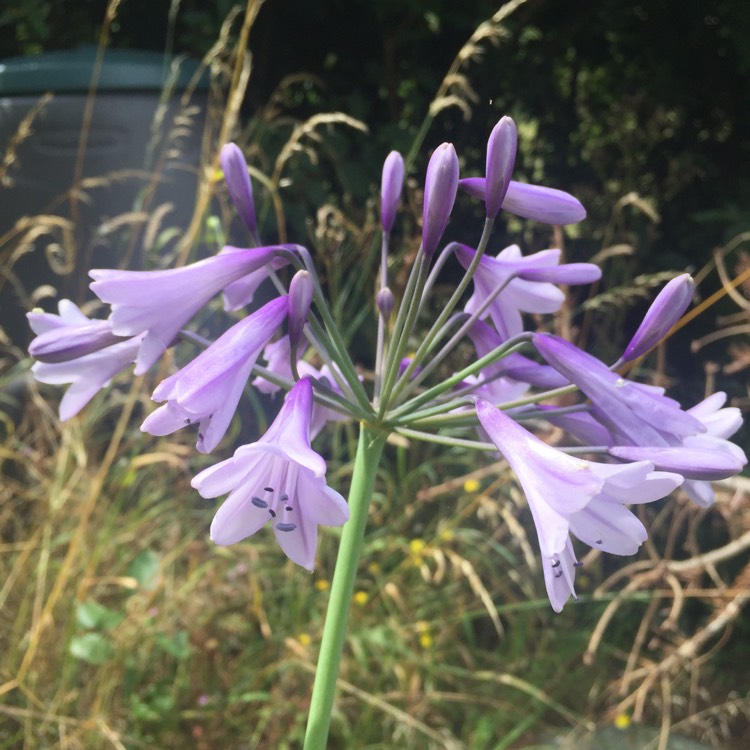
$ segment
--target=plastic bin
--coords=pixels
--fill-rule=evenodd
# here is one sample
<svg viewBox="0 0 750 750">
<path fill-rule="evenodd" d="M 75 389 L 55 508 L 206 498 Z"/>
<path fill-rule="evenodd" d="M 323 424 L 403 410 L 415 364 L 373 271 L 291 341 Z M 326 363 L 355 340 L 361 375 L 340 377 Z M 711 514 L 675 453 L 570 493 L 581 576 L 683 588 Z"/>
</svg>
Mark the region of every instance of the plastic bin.
<svg viewBox="0 0 750 750">
<path fill-rule="evenodd" d="M 39 110 L 18 143 L 0 188 L 0 325 L 14 342 L 23 345 L 30 339 L 25 317 L 34 290 L 49 283 L 63 296 L 80 300 L 86 293 L 89 267 L 140 266 L 143 257 L 140 243 L 125 243 L 113 219 L 138 210 L 150 212 L 167 201 L 174 207 L 163 216 L 167 226 L 186 226 L 194 205 L 201 138 L 207 99 L 207 81 L 199 82 L 186 110 L 179 100 L 199 66 L 193 61 L 184 61 L 168 95 L 162 95 L 171 74 L 168 62 L 159 53 L 113 50 L 105 52 L 93 103 L 81 171 L 82 184 L 76 200 L 71 198 L 79 150 L 79 144 L 96 57 L 96 49 L 92 47 L 0 61 L 0 156 L 11 146 L 36 106 Z M 76 220 L 69 232 L 66 224 L 34 219 L 41 214 Z M 65 247 L 75 249 L 73 263 L 66 263 Z M 41 99 L 49 92 L 52 96 L 40 106 Z M 20 219 L 27 229 L 16 231 Z M 29 241 L 19 244 L 22 235 Z M 159 124 L 153 127 L 158 112 Z"/>
</svg>

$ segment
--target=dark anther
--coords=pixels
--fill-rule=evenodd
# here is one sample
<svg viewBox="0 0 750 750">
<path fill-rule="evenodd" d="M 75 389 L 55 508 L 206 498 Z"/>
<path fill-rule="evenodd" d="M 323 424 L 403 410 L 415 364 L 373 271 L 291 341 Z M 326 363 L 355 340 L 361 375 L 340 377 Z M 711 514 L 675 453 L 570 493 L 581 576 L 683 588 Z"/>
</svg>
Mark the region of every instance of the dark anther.
<svg viewBox="0 0 750 750">
<path fill-rule="evenodd" d="M 574 563 L 574 567 L 577 568 L 583 567 L 583 562 L 578 561 Z"/>
<path fill-rule="evenodd" d="M 199 440 L 203 441 L 204 440 L 204 436 L 203 434 L 199 432 L 198 435 Z"/>
<path fill-rule="evenodd" d="M 292 506 L 286 506 L 285 509 L 287 512 L 291 512 L 293 510 Z"/>
<path fill-rule="evenodd" d="M 598 545 L 604 544 L 602 539 L 598 539 L 594 542 Z"/>
<path fill-rule="evenodd" d="M 559 578 L 562 577 L 563 573 L 562 570 L 556 570 L 554 576 L 555 574 L 555 578 Z"/>
<path fill-rule="evenodd" d="M 281 495 L 278 502 L 285 503 L 289 500 L 289 498 L 288 494 L 285 493 Z"/>
<path fill-rule="evenodd" d="M 272 492 L 274 491 L 272 487 L 264 487 L 264 490 L 267 492 Z"/>
<path fill-rule="evenodd" d="M 276 513 L 273 509 L 269 509 L 269 513 L 273 519 L 274 518 L 276 517 Z"/>
<path fill-rule="evenodd" d="M 190 418 L 186 418 L 184 421 L 186 425 L 190 425 L 191 424 L 191 420 Z"/>
<path fill-rule="evenodd" d="M 280 531 L 285 532 L 289 532 L 293 531 L 297 528 L 296 524 L 292 523 L 277 523 L 276 528 Z"/>
<path fill-rule="evenodd" d="M 259 508 L 268 508 L 268 503 L 264 500 L 254 495 L 251 499 L 253 505 Z"/>
<path fill-rule="evenodd" d="M 554 569 L 555 568 L 559 567 L 561 563 L 559 559 L 558 560 L 552 563 L 551 565 Z"/>
</svg>

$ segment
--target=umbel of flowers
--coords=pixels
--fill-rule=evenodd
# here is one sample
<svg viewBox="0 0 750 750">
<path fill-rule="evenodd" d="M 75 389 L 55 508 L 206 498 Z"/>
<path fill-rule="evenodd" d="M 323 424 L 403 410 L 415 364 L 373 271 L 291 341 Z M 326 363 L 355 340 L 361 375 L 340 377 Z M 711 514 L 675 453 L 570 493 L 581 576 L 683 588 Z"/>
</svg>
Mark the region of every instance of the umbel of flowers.
<svg viewBox="0 0 750 750">
<path fill-rule="evenodd" d="M 287 391 L 280 412 L 264 436 L 196 475 L 192 484 L 203 497 L 226 497 L 210 526 L 211 540 L 222 545 L 237 543 L 269 526 L 286 556 L 305 568 L 313 570 L 319 526 L 344 525 L 314 685 L 305 748 L 325 748 L 348 611 L 378 462 L 389 434 L 503 454 L 525 493 L 537 532 L 547 594 L 557 613 L 575 593 L 577 555 L 573 541 L 616 555 L 635 554 L 648 532 L 627 506 L 658 500 L 682 485 L 693 501 L 705 507 L 714 500 L 710 482 L 739 472 L 747 461 L 741 449 L 727 440 L 742 424 L 738 409 L 724 407 L 725 396 L 719 392 L 687 410 L 656 387 L 629 380 L 618 370 L 656 345 L 684 313 L 692 298 L 693 283 L 687 273 L 676 277 L 659 294 L 618 362 L 608 365 L 570 342 L 540 330 L 527 330 L 528 314 L 553 315 L 565 301 L 559 285 L 586 285 L 601 277 L 597 265 L 564 262 L 558 248 L 526 255 L 515 245 L 489 253 L 493 224 L 501 210 L 555 226 L 580 222 L 586 215 L 580 203 L 566 192 L 511 180 L 518 142 L 515 123 L 504 116 L 488 137 L 485 176 L 460 179 L 458 157 L 452 144 L 441 144 L 430 157 L 425 177 L 421 244 L 403 289 L 392 289 L 389 264 L 391 232 L 397 221 L 405 170 L 402 156 L 392 151 L 384 161 L 381 196 L 382 249 L 379 269 L 373 269 L 373 322 L 378 328 L 373 377 L 364 378 L 336 325 L 309 252 L 302 245 L 261 245 L 248 168 L 237 145 L 224 145 L 220 156 L 228 192 L 249 234 L 249 248 L 225 247 L 216 255 L 179 268 L 153 271 L 91 270 L 93 292 L 112 308 L 108 319 L 90 320 L 69 300 L 60 301 L 58 315 L 34 311 L 27 317 L 36 336 L 30 347 L 34 374 L 40 382 L 69 385 L 60 405 L 60 419 L 70 419 L 118 373 L 134 365 L 135 374 L 145 373 L 173 346 L 194 351 L 194 359 L 158 384 L 152 398 L 160 404 L 140 426 L 153 436 L 194 429 L 199 452 L 210 453 L 220 445 L 246 390 Z M 326 484 L 326 462 L 310 443 L 328 422 L 357 421 L 361 433 L 347 499 Z M 460 188 L 486 206 L 486 217 L 478 243 L 451 242 L 440 247 Z M 248 312 L 212 342 L 186 330 L 192 318 L 220 293 L 226 310 Z M 437 274 L 451 257 L 466 271 L 434 320 L 424 319 Z M 551 447 L 531 430 L 545 421 L 564 429 L 572 445 Z M 456 347 L 470 341 L 477 358 L 446 378 L 444 374 Z M 269 277 L 280 294 L 260 307 L 251 307 L 256 288 Z M 581 393 L 578 403 L 560 409 L 554 403 L 561 390 Z"/>
</svg>

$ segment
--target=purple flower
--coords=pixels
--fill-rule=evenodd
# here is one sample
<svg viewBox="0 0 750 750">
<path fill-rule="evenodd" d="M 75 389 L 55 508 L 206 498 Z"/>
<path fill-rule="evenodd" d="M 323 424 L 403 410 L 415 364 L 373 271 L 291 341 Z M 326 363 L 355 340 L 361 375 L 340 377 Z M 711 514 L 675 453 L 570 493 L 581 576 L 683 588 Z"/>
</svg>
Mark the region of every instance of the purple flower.
<svg viewBox="0 0 750 750">
<path fill-rule="evenodd" d="M 293 377 L 291 369 L 289 336 L 283 336 L 266 347 L 262 355 L 268 363 L 264 367 L 282 378 L 291 381 Z M 319 369 L 305 360 L 297 360 L 297 366 L 300 376 L 322 384 L 341 395 L 341 390 L 328 365 L 324 365 Z M 314 401 L 309 433 L 310 440 L 314 439 L 329 421 L 348 421 L 349 416 L 319 403 Z M 263 393 L 272 394 L 280 390 L 280 387 L 258 375 L 252 382 L 253 386 Z"/>
<path fill-rule="evenodd" d="M 257 222 L 251 182 L 246 161 L 240 148 L 235 143 L 228 143 L 222 147 L 220 154 L 220 160 L 230 198 L 243 222 L 252 235 L 256 235 Z"/>
<path fill-rule="evenodd" d="M 185 367 L 159 384 L 152 395 L 155 401 L 168 401 L 145 420 L 141 429 L 155 435 L 169 434 L 186 425 L 199 422 L 197 449 L 208 454 L 216 447 L 228 428 L 257 357 L 288 313 L 289 299 L 285 296 L 274 300 L 233 326 Z"/>
<path fill-rule="evenodd" d="M 656 447 L 680 444 L 683 439 L 706 431 L 705 426 L 694 416 L 682 410 L 677 402 L 663 395 L 663 390 L 626 380 L 615 372 L 610 371 L 604 363 L 561 338 L 548 334 L 534 334 L 533 340 L 537 349 L 547 362 L 578 387 L 593 403 L 592 412 L 596 419 L 607 427 L 617 443 Z"/>
<path fill-rule="evenodd" d="M 567 225 L 582 221 L 587 216 L 583 206 L 575 197 L 561 190 L 510 180 L 500 208 L 518 216 L 553 225 Z M 473 196 L 486 201 L 486 179 L 481 177 L 461 179 L 458 186 Z"/>
<path fill-rule="evenodd" d="M 516 157 L 517 147 L 517 129 L 513 120 L 509 116 L 504 116 L 493 129 L 488 140 L 486 160 L 486 180 L 485 184 L 486 204 L 486 216 L 494 219 L 500 211 L 507 192 Z"/>
<path fill-rule="evenodd" d="M 50 363 L 58 363 L 76 359 L 124 340 L 123 338 L 114 334 L 109 320 L 91 320 L 71 300 L 63 299 L 58 302 L 59 315 L 34 311 L 27 313 L 27 318 L 32 329 L 37 335 L 29 345 L 29 355 L 41 362 Z"/>
<path fill-rule="evenodd" d="M 233 457 L 201 472 L 192 480 L 192 485 L 205 498 L 230 493 L 217 512 L 211 525 L 211 540 L 220 545 L 230 545 L 252 535 L 268 522 L 272 522 L 276 538 L 285 554 L 296 563 L 309 570 L 314 567 L 318 525 L 340 526 L 348 519 L 348 508 L 343 497 L 327 486 L 325 479 L 325 460 L 310 447 L 309 432 L 312 409 L 312 387 L 309 379 L 303 377 L 290 391 L 279 414 L 264 436 L 258 442 L 238 448 Z"/>
<path fill-rule="evenodd" d="M 689 274 L 683 274 L 669 281 L 658 295 L 648 310 L 641 324 L 626 348 L 621 361 L 628 362 L 646 353 L 663 338 L 680 318 L 691 302 L 695 285 Z"/>
<path fill-rule="evenodd" d="M 676 475 L 653 471 L 653 463 L 642 461 L 626 465 L 604 464 L 572 457 L 544 443 L 489 403 L 480 399 L 476 403 L 477 415 L 484 430 L 509 463 L 524 491 L 535 523 L 545 570 L 545 583 L 553 609 L 559 613 L 569 597 L 575 595 L 574 583 L 576 560 L 569 537 L 571 532 L 594 547 L 617 554 L 633 554 L 645 538 L 645 528 L 622 503 L 650 502 L 667 494 L 682 482 L 682 478 Z"/>
<path fill-rule="evenodd" d="M 381 220 L 383 231 L 389 234 L 394 224 L 402 190 L 404 177 L 404 164 L 402 156 L 396 151 L 391 151 L 384 162 L 381 185 Z"/>
<path fill-rule="evenodd" d="M 563 292 L 550 282 L 560 280 L 567 284 L 588 283 L 601 274 L 600 270 L 592 264 L 574 264 L 575 270 L 571 274 L 565 265 L 559 267 L 560 250 L 552 249 L 543 251 L 524 257 L 517 245 L 511 245 L 500 252 L 495 258 L 484 254 L 474 275 L 474 293 L 466 304 L 465 311 L 471 314 L 477 311 L 489 296 L 495 294 L 498 288 L 502 288 L 484 314 L 490 317 L 498 333 L 506 340 L 523 331 L 522 312 L 535 313 L 554 313 L 560 308 L 565 298 Z M 453 242 L 453 248 L 457 258 L 464 268 L 468 268 L 476 251 L 468 246 Z M 546 273 L 540 281 L 520 279 L 521 274 L 532 274 L 542 270 Z"/>
<path fill-rule="evenodd" d="M 107 386 L 113 377 L 133 363 L 141 345 L 143 336 L 135 336 L 76 358 L 54 363 L 37 362 L 31 368 L 35 378 L 40 382 L 50 384 L 70 384 L 60 403 L 59 412 L 62 422 L 76 415 L 94 396 L 98 391 Z"/>
<path fill-rule="evenodd" d="M 726 394 L 718 391 L 686 411 L 699 420 L 706 427 L 706 433 L 685 439 L 686 445 L 733 454 L 744 466 L 747 457 L 740 448 L 727 440 L 742 426 L 743 421 L 740 410 L 735 407 L 722 408 L 726 400 Z M 682 487 L 691 499 L 702 507 L 708 507 L 713 504 L 714 494 L 710 482 L 695 480 L 687 480 Z"/>
<path fill-rule="evenodd" d="M 422 248 L 425 256 L 431 257 L 435 250 L 445 230 L 455 201 L 459 176 L 459 169 L 458 158 L 452 144 L 444 143 L 434 151 L 428 164 L 425 181 L 423 213 Z"/>
<path fill-rule="evenodd" d="M 112 305 L 112 329 L 115 334 L 125 336 L 146 334 L 137 357 L 135 374 L 143 374 L 168 348 L 179 331 L 213 296 L 233 282 L 260 269 L 277 255 L 280 249 L 294 250 L 296 246 L 272 246 L 248 249 L 227 248 L 218 255 L 180 268 L 154 271 L 128 271 L 109 269 L 92 270 L 89 275 L 95 280 L 90 286 L 100 299 Z"/>
</svg>

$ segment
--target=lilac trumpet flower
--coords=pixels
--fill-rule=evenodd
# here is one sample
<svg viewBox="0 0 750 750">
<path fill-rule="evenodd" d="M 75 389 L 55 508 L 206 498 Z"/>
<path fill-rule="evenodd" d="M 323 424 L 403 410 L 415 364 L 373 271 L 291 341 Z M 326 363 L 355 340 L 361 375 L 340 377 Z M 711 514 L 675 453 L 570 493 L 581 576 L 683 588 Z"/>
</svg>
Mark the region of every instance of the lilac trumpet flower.
<svg viewBox="0 0 750 750">
<path fill-rule="evenodd" d="M 695 285 L 689 274 L 683 274 L 669 281 L 658 295 L 648 310 L 641 324 L 625 349 L 621 362 L 625 363 L 637 358 L 646 353 L 660 341 L 681 317 L 691 302 Z"/>
<path fill-rule="evenodd" d="M 344 498 L 325 484 L 325 460 L 310 447 L 309 433 L 313 401 L 312 386 L 309 378 L 301 378 L 289 393 L 280 412 L 264 436 L 257 442 L 239 447 L 233 457 L 204 470 L 193 479 L 192 485 L 205 499 L 230 493 L 217 512 L 211 525 L 211 539 L 220 546 L 233 544 L 254 534 L 268 522 L 272 522 L 276 539 L 286 555 L 297 564 L 309 570 L 314 568 L 318 525 L 341 526 L 348 518 L 348 508 Z"/>
<path fill-rule="evenodd" d="M 570 539 L 571 532 L 593 547 L 616 554 L 633 554 L 646 537 L 646 532 L 639 520 L 625 507 L 624 503 L 645 503 L 663 497 L 681 483 L 682 478 L 678 475 L 655 471 L 652 463 L 644 461 L 623 465 L 598 463 L 569 456 L 543 442 L 489 403 L 478 398 L 476 404 L 477 414 L 482 427 L 513 469 L 528 501 L 537 532 L 543 561 L 546 588 L 553 609 L 559 613 L 570 596 L 576 597 L 574 585 L 575 569 L 578 565 Z"/>
<path fill-rule="evenodd" d="M 31 329 L 39 335 L 30 344 L 30 354 L 40 360 L 30 368 L 36 380 L 43 383 L 58 385 L 70 384 L 61 401 L 59 408 L 60 420 L 65 421 L 76 415 L 100 390 L 108 385 L 113 377 L 133 363 L 141 344 L 142 336 L 125 338 L 113 335 L 109 321 L 90 320 L 71 300 L 61 300 L 58 305 L 59 315 L 31 311 L 27 316 Z"/>
<path fill-rule="evenodd" d="M 434 151 L 428 164 L 425 181 L 423 213 L 422 248 L 426 258 L 432 256 L 445 230 L 455 201 L 459 177 L 459 167 L 458 158 L 452 144 L 444 143 Z"/>
<path fill-rule="evenodd" d="M 223 146 L 220 153 L 220 160 L 228 192 L 234 206 L 251 235 L 256 236 L 257 222 L 252 186 L 245 158 L 240 148 L 235 143 L 228 143 Z"/>
<path fill-rule="evenodd" d="M 735 407 L 722 408 L 726 401 L 726 393 L 716 392 L 686 411 L 701 422 L 707 428 L 705 433 L 688 438 L 683 442 L 688 446 L 731 453 L 745 466 L 747 460 L 743 451 L 736 445 L 728 440 L 742 425 L 743 421 L 740 410 Z M 714 493 L 709 481 L 688 480 L 684 483 L 683 488 L 692 501 L 704 508 L 712 506 L 714 499 Z"/>
<path fill-rule="evenodd" d="M 91 320 L 71 300 L 63 299 L 58 302 L 59 315 L 35 311 L 26 314 L 30 327 L 37 335 L 29 345 L 29 354 L 39 362 L 58 363 L 76 359 L 124 340 L 123 337 L 113 334 L 110 320 Z"/>
<path fill-rule="evenodd" d="M 273 300 L 232 327 L 186 366 L 160 383 L 153 393 L 153 400 L 168 402 L 148 416 L 141 427 L 143 431 L 156 435 L 166 435 L 192 423 L 199 422 L 197 449 L 207 454 L 216 447 L 228 428 L 256 360 L 275 331 L 287 316 L 289 308 L 288 296 Z"/>
<path fill-rule="evenodd" d="M 404 163 L 401 154 L 396 151 L 391 151 L 386 158 L 383 168 L 381 184 L 381 221 L 383 232 L 390 233 L 394 224 L 402 191 L 404 178 Z"/>
<path fill-rule="evenodd" d="M 522 312 L 533 313 L 553 313 L 560 309 L 565 298 L 563 292 L 552 283 L 558 281 L 567 284 L 581 284 L 590 283 L 601 276 L 601 270 L 593 264 L 572 264 L 573 270 L 569 271 L 569 266 L 559 264 L 561 252 L 557 249 L 546 250 L 524 257 L 518 245 L 511 245 L 500 252 L 495 258 L 484 254 L 473 277 L 474 292 L 464 308 L 467 313 L 472 314 L 478 310 L 489 296 L 497 294 L 484 314 L 490 317 L 497 331 L 504 341 L 523 332 Z M 474 249 L 459 243 L 452 243 L 455 255 L 463 267 L 468 269 L 476 253 Z M 543 277 L 538 280 L 525 280 L 521 275 L 543 272 Z M 496 294 L 498 287 L 503 290 Z"/>
<path fill-rule="evenodd" d="M 521 217 L 553 225 L 567 225 L 581 222 L 586 216 L 586 211 L 580 202 L 567 192 L 551 188 L 510 180 L 501 205 L 501 209 Z M 487 190 L 485 178 L 477 177 L 459 180 L 459 186 L 471 196 L 486 200 Z"/>
<path fill-rule="evenodd" d="M 660 446 L 679 444 L 684 438 L 705 432 L 706 428 L 697 418 L 682 410 L 677 402 L 663 395 L 663 389 L 656 388 L 625 380 L 618 373 L 610 371 L 604 363 L 561 338 L 548 334 L 533 334 L 533 343 L 545 360 L 577 387 L 593 402 L 592 413 L 611 433 L 617 444 Z"/>
<path fill-rule="evenodd" d="M 196 314 L 215 295 L 233 282 L 261 269 L 278 255 L 280 250 L 294 251 L 298 246 L 285 245 L 245 249 L 227 248 L 217 255 L 180 268 L 152 271 L 127 271 L 111 269 L 91 270 L 90 275 L 95 281 L 89 286 L 100 299 L 112 305 L 111 323 L 113 332 L 118 335 L 128 336 L 146 333 L 136 360 L 135 374 L 144 374 L 170 345 L 182 326 Z"/>
</svg>

